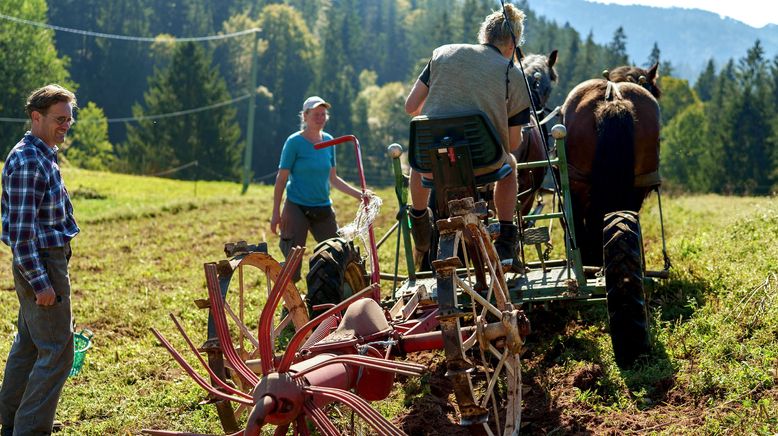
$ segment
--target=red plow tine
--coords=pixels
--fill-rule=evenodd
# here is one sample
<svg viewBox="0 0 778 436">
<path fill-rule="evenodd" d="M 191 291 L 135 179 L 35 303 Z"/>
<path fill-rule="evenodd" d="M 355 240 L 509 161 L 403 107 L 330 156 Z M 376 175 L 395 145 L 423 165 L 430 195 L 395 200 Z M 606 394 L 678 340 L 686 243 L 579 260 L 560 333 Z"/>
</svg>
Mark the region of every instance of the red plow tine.
<svg viewBox="0 0 778 436">
<path fill-rule="evenodd" d="M 220 289 L 216 269 L 216 265 L 212 263 L 208 263 L 204 265 L 207 286 L 211 303 L 211 312 L 216 326 L 216 330 L 223 353 L 238 375 L 251 385 L 255 386 L 259 379 L 246 365 L 238 355 L 234 348 L 227 325 L 226 316 L 224 311 L 223 300 Z"/>
<path fill-rule="evenodd" d="M 155 336 L 159 339 L 162 344 L 179 364 L 198 385 L 210 393 L 219 398 L 225 400 L 234 401 L 242 404 L 253 405 L 253 401 L 250 396 L 247 400 L 247 398 L 230 395 L 218 390 L 210 385 L 204 378 L 197 373 L 194 369 L 183 357 L 169 342 L 161 333 L 154 328 L 150 328 Z"/>
<path fill-rule="evenodd" d="M 307 425 L 304 413 L 297 417 L 294 435 L 297 436 L 310 436 Z"/>
<path fill-rule="evenodd" d="M 274 370 L 274 357 L 272 347 L 272 325 L 273 315 L 290 280 L 294 272 L 301 262 L 305 249 L 304 247 L 294 247 L 291 252 L 289 258 L 282 268 L 280 273 L 270 293 L 260 316 L 258 328 L 259 351 L 263 375 L 267 375 Z"/>
<path fill-rule="evenodd" d="M 390 361 L 385 359 L 368 356 L 352 355 L 338 355 L 330 358 L 323 362 L 314 365 L 294 374 L 292 378 L 299 378 L 312 371 L 332 364 L 341 363 L 349 364 L 382 371 L 391 372 L 408 376 L 420 376 L 427 368 L 422 365 L 411 363 Z"/>
<path fill-rule="evenodd" d="M 220 379 L 207 364 L 200 353 L 198 351 L 194 344 L 188 336 L 175 315 L 171 313 L 169 315 L 179 331 L 184 338 L 193 354 L 195 354 L 202 365 L 206 370 L 211 378 L 213 380 L 223 389 L 230 394 L 246 398 L 246 399 L 253 400 L 252 396 L 230 386 Z"/>
<path fill-rule="evenodd" d="M 354 302 L 373 292 L 380 288 L 378 284 L 373 284 L 336 305 L 317 317 L 313 319 L 296 331 L 289 343 L 278 367 L 278 372 L 287 372 L 295 356 L 296 352 L 305 339 L 306 335 L 316 326 L 332 315 L 342 310 Z"/>
<path fill-rule="evenodd" d="M 303 409 L 308 416 L 319 431 L 321 431 L 324 436 L 340 436 L 340 432 L 335 427 L 324 412 L 313 404 L 313 400 L 309 398 L 305 402 Z"/>
<path fill-rule="evenodd" d="M 312 393 L 315 397 L 323 397 L 329 399 L 338 401 L 350 407 L 362 418 L 376 430 L 380 435 L 393 436 L 405 436 L 406 434 L 399 429 L 371 407 L 369 403 L 360 397 L 350 392 L 341 389 L 311 386 L 306 388 L 307 391 Z"/>
</svg>

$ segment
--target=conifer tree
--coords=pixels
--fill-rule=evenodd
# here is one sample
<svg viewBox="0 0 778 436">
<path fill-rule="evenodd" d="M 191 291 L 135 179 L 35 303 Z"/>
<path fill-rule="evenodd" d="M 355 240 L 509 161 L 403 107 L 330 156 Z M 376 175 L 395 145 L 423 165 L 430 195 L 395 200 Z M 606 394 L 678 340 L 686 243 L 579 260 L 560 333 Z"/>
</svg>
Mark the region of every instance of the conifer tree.
<svg viewBox="0 0 778 436">
<path fill-rule="evenodd" d="M 189 179 L 236 180 L 239 173 L 239 159 L 243 144 L 239 142 L 240 132 L 235 119 L 235 110 L 230 104 L 203 111 L 153 120 L 149 119 L 141 120 L 137 126 L 128 126 L 128 141 L 121 153 L 128 163 L 132 171 L 144 174 L 156 174 L 172 168 L 197 162 L 197 165 L 172 173 L 171 177 Z M 144 107 L 137 104 L 132 108 L 135 117 L 184 111 L 228 101 L 230 97 L 220 73 L 211 64 L 210 56 L 200 45 L 193 43 L 184 43 L 177 46 L 168 66 L 156 72 L 149 80 L 149 87 L 144 96 Z"/>
<path fill-rule="evenodd" d="M 694 89 L 701 101 L 705 102 L 711 100 L 713 93 L 713 88 L 716 78 L 715 65 L 713 59 L 710 59 L 707 64 L 705 70 L 700 75 L 694 85 Z"/>
<path fill-rule="evenodd" d="M 660 62 L 661 52 L 656 41 L 655 41 L 646 63 L 644 66 L 648 68 Z"/>
<path fill-rule="evenodd" d="M 607 46 L 608 51 L 607 54 L 607 63 L 609 68 L 614 68 L 620 66 L 629 64 L 628 56 L 626 46 L 627 36 L 622 26 L 619 26 L 616 30 L 611 41 Z"/>
</svg>

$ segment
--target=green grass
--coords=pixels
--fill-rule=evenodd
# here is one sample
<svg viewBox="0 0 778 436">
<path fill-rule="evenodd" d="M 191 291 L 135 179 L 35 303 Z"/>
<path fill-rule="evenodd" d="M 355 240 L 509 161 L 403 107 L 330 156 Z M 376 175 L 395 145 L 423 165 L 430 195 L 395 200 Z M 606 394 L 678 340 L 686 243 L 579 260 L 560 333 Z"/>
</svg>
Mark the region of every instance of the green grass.
<svg viewBox="0 0 778 436">
<path fill-rule="evenodd" d="M 66 423 L 63 435 L 138 434 L 142 427 L 217 433 L 221 430 L 213 406 L 199 404 L 204 396 L 148 331 L 154 325 L 180 349 L 186 347 L 167 315 L 175 312 L 197 345 L 205 339 L 206 312 L 196 309 L 192 301 L 207 296 L 202 263 L 224 259 L 223 243 L 240 240 L 267 241 L 271 254 L 281 261 L 276 238 L 269 231 L 272 186 L 252 186 L 245 197 L 233 183 L 197 182 L 185 182 L 94 172 L 67 168 L 63 171 L 83 232 L 74 240 L 71 272 L 74 316 L 78 327 L 89 327 L 96 334 L 81 374 L 67 382 L 56 418 Z M 613 362 L 603 306 L 595 305 L 577 314 L 562 313 L 580 328 L 561 332 L 546 344 L 537 344 L 537 353 L 547 352 L 555 357 L 529 370 L 528 378 L 542 372 L 561 377 L 588 365 L 600 365 L 603 376 L 592 389 L 571 393 L 577 412 L 607 417 L 622 413 L 663 413 L 658 382 L 669 380 L 690 406 L 713 411 L 692 428 L 669 422 L 657 428 L 657 433 L 733 433 L 769 434 L 778 431 L 776 375 L 778 368 L 778 204 L 775 198 L 741 198 L 710 196 L 663 198 L 668 248 L 674 266 L 669 280 L 656 286 L 652 294 L 652 314 L 657 352 L 646 365 L 631 371 L 620 371 Z M 0 340 L 0 365 L 4 364 L 14 334 L 17 306 L 9 267 L 0 269 Z M 662 260 L 656 202 L 652 199 L 641 214 L 649 269 L 660 269 Z M 387 416 L 394 417 L 425 388 L 408 383 L 409 394 L 399 390 L 378 407 Z M 378 221 L 378 238 L 393 222 L 396 211 L 393 189 L 378 190 L 385 203 Z M 341 225 L 351 220 L 358 204 L 338 192 L 333 196 Z M 381 270 L 392 271 L 395 239 L 393 235 L 380 251 Z M 0 250 L 5 265 L 10 265 L 10 251 Z M 383 293 L 388 296 L 390 283 L 383 281 Z"/>
</svg>

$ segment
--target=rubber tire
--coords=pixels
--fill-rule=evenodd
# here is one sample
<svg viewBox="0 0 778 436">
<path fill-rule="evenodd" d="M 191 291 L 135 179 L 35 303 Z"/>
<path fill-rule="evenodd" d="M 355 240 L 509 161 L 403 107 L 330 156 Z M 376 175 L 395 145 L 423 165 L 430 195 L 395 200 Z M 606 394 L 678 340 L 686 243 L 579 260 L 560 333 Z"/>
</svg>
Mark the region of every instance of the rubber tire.
<svg viewBox="0 0 778 436">
<path fill-rule="evenodd" d="M 649 326 L 644 288 L 644 269 L 642 235 L 637 211 L 619 211 L 607 214 L 604 218 L 603 239 L 603 250 L 604 272 L 607 296 L 607 304 L 611 337 L 615 359 L 620 368 L 630 368 L 640 356 L 650 352 Z"/>
<path fill-rule="evenodd" d="M 306 278 L 308 292 L 305 300 L 311 319 L 321 313 L 313 311 L 313 306 L 321 304 L 337 304 L 357 292 L 369 286 L 365 267 L 357 247 L 350 241 L 340 238 L 332 238 L 318 243 L 309 261 L 309 271 Z"/>
</svg>

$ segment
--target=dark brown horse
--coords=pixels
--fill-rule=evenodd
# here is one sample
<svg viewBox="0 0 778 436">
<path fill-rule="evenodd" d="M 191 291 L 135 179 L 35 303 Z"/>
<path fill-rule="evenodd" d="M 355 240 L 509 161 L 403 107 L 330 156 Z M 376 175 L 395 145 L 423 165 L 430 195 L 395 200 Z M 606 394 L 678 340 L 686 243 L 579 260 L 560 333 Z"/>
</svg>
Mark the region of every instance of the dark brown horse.
<svg viewBox="0 0 778 436">
<path fill-rule="evenodd" d="M 557 71 L 553 68 L 557 60 L 557 50 L 553 50 L 548 56 L 537 54 L 528 55 L 522 60 L 523 70 L 530 86 L 531 96 L 538 117 L 542 119 L 550 110 L 545 108 L 554 86 L 558 81 Z M 546 141 L 548 137 L 547 131 L 544 126 L 537 128 L 537 120 L 532 117 L 532 126 L 524 131 L 522 143 L 516 151 L 512 152 L 518 162 L 540 161 L 546 159 Z M 528 214 L 532 208 L 535 194 L 540 187 L 545 175 L 546 167 L 527 170 L 522 170 L 517 173 L 519 188 L 519 200 L 522 206 L 521 211 L 522 215 Z"/>
<path fill-rule="evenodd" d="M 593 79 L 581 83 L 569 93 L 562 110 L 564 122 L 567 129 L 567 154 L 577 245 L 581 248 L 584 265 L 602 265 L 602 236 L 603 218 L 606 213 L 621 210 L 639 211 L 648 193 L 659 185 L 659 150 L 660 114 L 657 99 L 660 93 L 656 83 L 657 69 L 656 65 L 647 71 L 632 67 L 620 67 L 611 71 L 607 79 Z"/>
</svg>

